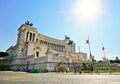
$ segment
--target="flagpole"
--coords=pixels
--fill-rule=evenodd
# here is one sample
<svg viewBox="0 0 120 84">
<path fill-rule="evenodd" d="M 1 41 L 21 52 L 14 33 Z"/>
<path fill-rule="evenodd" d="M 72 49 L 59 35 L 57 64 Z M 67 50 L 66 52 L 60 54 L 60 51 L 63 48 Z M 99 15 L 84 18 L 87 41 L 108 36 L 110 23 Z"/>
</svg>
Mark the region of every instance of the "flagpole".
<svg viewBox="0 0 120 84">
<path fill-rule="evenodd" d="M 88 37 L 88 42 L 90 54 L 90 59 L 92 57 L 91 50 L 90 44 L 89 35 Z"/>
</svg>

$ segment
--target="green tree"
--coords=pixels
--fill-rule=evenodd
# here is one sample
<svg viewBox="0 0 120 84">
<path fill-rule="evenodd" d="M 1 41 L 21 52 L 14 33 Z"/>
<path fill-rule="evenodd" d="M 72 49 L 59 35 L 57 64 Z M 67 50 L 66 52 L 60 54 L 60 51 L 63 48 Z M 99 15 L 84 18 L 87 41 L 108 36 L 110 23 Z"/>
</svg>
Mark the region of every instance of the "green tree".
<svg viewBox="0 0 120 84">
<path fill-rule="evenodd" d="M 8 53 L 4 52 L 0 52 L 0 57 L 5 57 L 9 55 Z"/>
<path fill-rule="evenodd" d="M 102 60 L 97 61 L 100 62 L 102 62 Z"/>
<path fill-rule="evenodd" d="M 116 55 L 116 60 L 120 60 L 119 59 Z"/>
</svg>

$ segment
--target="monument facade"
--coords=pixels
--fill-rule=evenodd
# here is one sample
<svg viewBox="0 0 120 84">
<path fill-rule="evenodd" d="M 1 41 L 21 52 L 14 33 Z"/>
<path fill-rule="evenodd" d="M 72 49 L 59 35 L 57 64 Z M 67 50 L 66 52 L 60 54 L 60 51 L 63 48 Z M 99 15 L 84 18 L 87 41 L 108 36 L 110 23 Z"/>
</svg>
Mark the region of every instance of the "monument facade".
<svg viewBox="0 0 120 84">
<path fill-rule="evenodd" d="M 18 35 L 16 45 L 12 46 L 6 51 L 6 52 L 10 55 L 4 59 L 9 60 L 9 68 L 12 70 L 34 70 L 32 69 L 42 70 L 55 71 L 56 68 L 60 62 L 61 62 L 65 63 L 67 68 L 71 69 L 72 65 L 71 66 L 68 64 L 78 63 L 82 63 L 87 62 L 87 54 L 82 52 L 76 53 L 75 49 L 75 45 L 74 41 L 73 41 L 68 37 L 66 35 L 64 40 L 59 40 L 42 34 L 38 33 L 37 29 L 35 27 L 34 28 L 32 23 L 26 22 L 26 23 L 21 25 L 18 30 Z"/>
</svg>

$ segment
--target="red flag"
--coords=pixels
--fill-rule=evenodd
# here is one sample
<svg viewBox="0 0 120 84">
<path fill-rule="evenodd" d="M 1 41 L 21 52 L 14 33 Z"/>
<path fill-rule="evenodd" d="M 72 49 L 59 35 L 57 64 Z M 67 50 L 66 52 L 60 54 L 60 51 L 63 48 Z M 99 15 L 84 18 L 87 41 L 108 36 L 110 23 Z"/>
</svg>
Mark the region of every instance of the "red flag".
<svg viewBox="0 0 120 84">
<path fill-rule="evenodd" d="M 89 44 L 89 40 L 86 40 L 86 44 Z"/>
<path fill-rule="evenodd" d="M 102 48 L 103 52 L 105 49 L 103 46 Z"/>
</svg>

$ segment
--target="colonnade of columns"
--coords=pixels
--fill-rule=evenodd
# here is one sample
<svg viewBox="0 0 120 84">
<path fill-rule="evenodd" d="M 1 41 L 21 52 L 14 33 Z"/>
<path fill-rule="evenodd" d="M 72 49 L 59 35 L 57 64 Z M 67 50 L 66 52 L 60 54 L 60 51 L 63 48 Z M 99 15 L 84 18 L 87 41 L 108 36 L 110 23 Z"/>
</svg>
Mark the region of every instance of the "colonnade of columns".
<svg viewBox="0 0 120 84">
<path fill-rule="evenodd" d="M 33 41 L 34 43 L 35 38 L 35 34 L 28 31 L 26 37 L 26 41 Z"/>
<path fill-rule="evenodd" d="M 40 45 L 41 44 L 44 44 L 51 48 L 52 49 L 56 51 L 63 52 L 65 51 L 65 46 L 63 45 L 56 44 L 49 42 L 41 40 L 39 40 Z"/>
<path fill-rule="evenodd" d="M 38 43 L 47 45 L 47 46 L 56 51 L 63 52 L 65 51 L 65 46 L 63 45 L 55 44 L 51 42 L 43 41 L 45 40 L 39 40 L 37 37 L 35 41 L 35 34 L 28 31 L 27 30 L 26 39 L 26 43 L 28 41 L 37 42 Z"/>
</svg>

